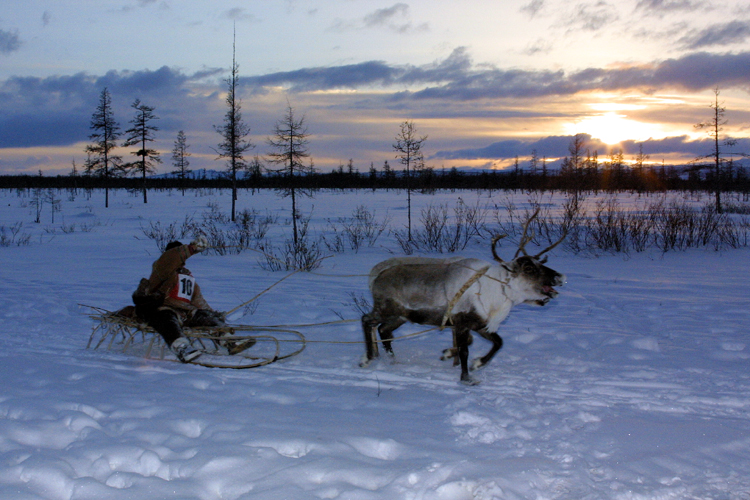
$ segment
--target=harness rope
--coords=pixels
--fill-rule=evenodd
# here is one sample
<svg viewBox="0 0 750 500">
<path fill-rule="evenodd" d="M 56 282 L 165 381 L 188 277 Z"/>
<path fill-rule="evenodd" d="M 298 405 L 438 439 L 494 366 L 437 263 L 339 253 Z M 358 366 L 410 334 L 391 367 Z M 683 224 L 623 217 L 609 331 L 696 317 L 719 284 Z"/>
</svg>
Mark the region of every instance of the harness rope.
<svg viewBox="0 0 750 500">
<path fill-rule="evenodd" d="M 297 269 L 291 273 L 281 279 L 261 292 L 252 297 L 251 299 L 224 313 L 225 317 L 236 311 L 242 307 L 248 305 L 288 278 L 303 270 Z"/>
<path fill-rule="evenodd" d="M 228 325 L 220 327 L 186 327 L 183 334 L 191 340 L 199 343 L 208 356 L 201 356 L 190 363 L 206 367 L 240 369 L 261 367 L 296 355 L 302 352 L 308 344 L 356 345 L 365 343 L 361 341 L 343 341 L 309 340 L 300 332 L 291 328 L 299 328 L 356 322 L 358 320 L 340 320 L 327 322 L 293 325 Z M 164 360 L 167 348 L 160 335 L 148 325 L 129 317 L 97 307 L 78 304 L 95 312 L 88 317 L 99 321 L 92 331 L 86 348 L 98 349 L 107 342 L 106 349 L 111 351 L 120 336 L 123 340 L 121 351 L 125 352 L 137 343 L 147 343 L 144 357 L 151 358 L 153 352 L 160 359 Z M 234 353 L 223 354 L 217 350 L 211 351 L 207 350 L 204 341 L 211 341 L 216 348 L 223 343 L 237 345 L 250 344 Z M 257 343 L 273 343 L 273 354 L 264 356 L 251 355 L 244 351 Z M 282 339 L 272 335 L 237 335 L 242 332 L 263 332 L 292 334 L 298 338 L 292 339 Z M 431 328 L 379 342 L 407 340 L 427 333 L 438 328 Z M 281 345 L 289 343 L 302 344 L 299 348 L 290 353 L 281 354 Z M 234 362 L 222 362 L 217 360 L 223 357 L 232 358 Z M 152 334 L 151 339 L 147 341 L 147 334 Z M 136 337 L 140 333 L 141 337 L 140 342 Z"/>
<path fill-rule="evenodd" d="M 446 325 L 453 308 L 467 290 L 489 270 L 490 266 L 485 266 L 479 270 L 461 287 L 448 304 L 445 312 L 443 316 L 440 328 L 441 332 Z"/>
</svg>

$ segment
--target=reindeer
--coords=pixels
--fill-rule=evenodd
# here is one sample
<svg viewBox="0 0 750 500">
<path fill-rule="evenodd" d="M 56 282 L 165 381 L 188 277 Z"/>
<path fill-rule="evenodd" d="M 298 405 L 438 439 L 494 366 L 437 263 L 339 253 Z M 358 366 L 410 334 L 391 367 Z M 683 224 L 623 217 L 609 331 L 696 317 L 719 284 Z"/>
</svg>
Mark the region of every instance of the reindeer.
<svg viewBox="0 0 750 500">
<path fill-rule="evenodd" d="M 504 235 L 493 237 L 491 250 L 495 263 L 472 258 L 445 258 L 397 257 L 378 263 L 369 274 L 369 287 L 373 297 L 373 310 L 361 318 L 367 352 L 359 366 L 366 367 L 378 354 L 378 343 L 374 332 L 377 327 L 385 351 L 393 357 L 391 341 L 395 330 L 407 322 L 440 327 L 452 326 L 454 347 L 443 351 L 442 359 L 458 358 L 461 366 L 461 382 L 470 386 L 479 383 L 469 373 L 468 354 L 473 330 L 493 344 L 483 357 L 472 360 L 471 369 L 475 370 L 487 364 L 503 345 L 503 340 L 496 332 L 513 306 L 524 302 L 543 306 L 559 294 L 553 287 L 565 284 L 565 276 L 545 266 L 548 257 L 540 258 L 562 242 L 565 237 L 533 256 L 526 253 L 525 246 L 534 236 L 528 234 L 529 223 L 538 215 L 539 209 L 525 223 L 522 237 L 513 260 L 504 262 L 496 253 L 496 244 Z"/>
</svg>

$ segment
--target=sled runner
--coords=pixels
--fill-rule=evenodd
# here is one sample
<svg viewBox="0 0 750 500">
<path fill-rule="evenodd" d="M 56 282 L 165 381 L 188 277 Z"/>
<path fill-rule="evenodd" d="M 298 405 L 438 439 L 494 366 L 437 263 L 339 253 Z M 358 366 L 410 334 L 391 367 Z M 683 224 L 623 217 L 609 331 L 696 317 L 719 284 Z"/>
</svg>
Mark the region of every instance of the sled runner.
<svg viewBox="0 0 750 500">
<path fill-rule="evenodd" d="M 193 345 L 204 353 L 190 363 L 206 367 L 244 369 L 259 367 L 297 355 L 304 350 L 306 345 L 305 338 L 302 334 L 294 330 L 246 325 L 228 325 L 219 327 L 183 327 L 183 334 Z M 142 356 L 148 359 L 177 360 L 158 333 L 135 316 L 133 307 L 129 306 L 115 312 L 92 306 L 83 306 L 90 309 L 89 317 L 96 322 L 86 348 L 114 350 Z M 293 347 L 285 348 L 288 344 Z"/>
</svg>

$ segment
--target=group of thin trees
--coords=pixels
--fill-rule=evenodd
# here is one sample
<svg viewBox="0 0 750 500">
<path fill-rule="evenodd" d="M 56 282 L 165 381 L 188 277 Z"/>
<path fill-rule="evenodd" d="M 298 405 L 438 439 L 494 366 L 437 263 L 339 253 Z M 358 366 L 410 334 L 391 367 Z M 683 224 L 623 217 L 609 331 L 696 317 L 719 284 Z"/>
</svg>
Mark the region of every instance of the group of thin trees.
<svg viewBox="0 0 750 500">
<path fill-rule="evenodd" d="M 107 87 L 101 91 L 96 109 L 92 116 L 91 123 L 92 134 L 88 138 L 93 142 L 86 147 L 87 158 L 84 167 L 85 173 L 106 179 L 130 175 L 140 175 L 142 182 L 143 203 L 148 203 L 147 190 L 147 176 L 156 172 L 156 165 L 162 163 L 159 152 L 150 146 L 155 140 L 155 133 L 160 129 L 152 123 L 159 118 L 154 113 L 155 108 L 147 105 L 136 99 L 131 106 L 135 111 L 133 118 L 129 122 L 132 126 L 124 131 L 125 139 L 121 146 L 138 148 L 131 153 L 139 159 L 132 162 L 124 162 L 122 156 L 115 154 L 114 150 L 118 147 L 117 141 L 121 136 L 120 124 L 115 120 L 112 105 L 112 97 Z M 184 179 L 189 173 L 188 146 L 186 137 L 183 131 L 179 131 L 173 152 L 173 158 L 176 169 L 174 173 Z M 109 187 L 105 182 L 105 207 L 109 207 Z"/>
<path fill-rule="evenodd" d="M 136 174 L 142 177 L 143 202 L 148 203 L 146 177 L 156 171 L 156 164 L 162 163 L 159 152 L 149 146 L 155 139 L 155 132 L 160 129 L 152 122 L 158 119 L 153 108 L 136 99 L 132 106 L 136 111 L 122 146 L 126 147 L 137 146 L 138 150 L 131 152 L 140 160 L 128 163 L 123 162 L 122 157 L 114 153 L 120 134 L 120 126 L 114 118 L 111 95 L 105 86 L 100 95 L 99 102 L 91 120 L 91 144 L 86 147 L 88 157 L 85 164 L 85 173 L 106 179 Z M 222 139 L 215 150 L 218 159 L 226 161 L 227 177 L 231 185 L 231 220 L 235 222 L 238 185 L 242 173 L 252 172 L 259 177 L 261 168 L 258 157 L 248 161 L 247 153 L 256 147 L 248 138 L 251 130 L 242 117 L 242 102 L 238 95 L 239 66 L 236 61 L 234 44 L 231 72 L 227 82 L 226 111 L 222 125 L 213 127 Z M 278 168 L 267 170 L 283 175 L 288 180 L 281 194 L 291 197 L 292 203 L 291 218 L 293 223 L 294 245 L 298 244 L 298 221 L 301 217 L 297 208 L 297 197 L 301 194 L 310 194 L 307 190 L 297 187 L 294 180 L 297 175 L 314 171 L 312 160 L 306 165 L 305 160 L 310 157 L 308 146 L 309 142 L 305 117 L 296 117 L 292 106 L 288 105 L 286 114 L 275 126 L 273 136 L 268 138 L 268 145 L 271 149 L 267 159 Z M 180 130 L 175 141 L 172 157 L 175 169 L 172 173 L 180 180 L 183 192 L 190 172 L 188 145 L 184 131 Z M 109 183 L 105 183 L 105 207 L 109 207 Z"/>
</svg>

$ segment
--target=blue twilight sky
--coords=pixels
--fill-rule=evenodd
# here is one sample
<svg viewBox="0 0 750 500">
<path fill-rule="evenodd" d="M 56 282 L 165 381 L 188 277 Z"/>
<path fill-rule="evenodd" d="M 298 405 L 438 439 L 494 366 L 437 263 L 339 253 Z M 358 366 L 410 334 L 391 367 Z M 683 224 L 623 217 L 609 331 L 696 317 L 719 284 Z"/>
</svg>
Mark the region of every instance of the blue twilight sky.
<svg viewBox="0 0 750 500">
<path fill-rule="evenodd" d="M 236 54 L 240 69 L 243 118 L 250 127 L 256 155 L 267 154 L 266 138 L 289 104 L 306 118 L 315 166 L 324 171 L 352 160 L 360 172 L 393 158 L 392 144 L 400 122 L 412 119 L 420 132 L 429 136 L 426 146 L 428 164 L 436 168 L 455 166 L 507 166 L 517 155 L 522 161 L 533 151 L 552 160 L 566 154 L 571 134 L 590 134 L 589 147 L 604 157 L 613 147 L 625 149 L 626 157 L 635 155 L 641 142 L 652 161 L 679 161 L 707 153 L 704 132 L 694 130 L 695 123 L 710 119 L 714 88 L 719 88 L 728 121 L 722 133 L 738 139 L 745 152 L 750 151 L 750 3 L 737 0 L 486 0 L 446 1 L 302 0 L 8 0 L 0 6 L 0 174 L 70 171 L 72 162 L 83 165 L 92 115 L 102 88 L 109 88 L 120 128 L 127 129 L 135 98 L 157 109 L 157 146 L 163 153 L 162 173 L 171 170 L 170 154 L 177 132 L 184 129 L 191 147 L 191 168 L 223 168 L 213 149 L 220 140 L 213 126 L 221 124 L 225 112 L 224 93 L 232 57 L 232 29 L 236 26 Z M 127 158 L 131 151 L 121 147 L 118 153 Z"/>
</svg>

